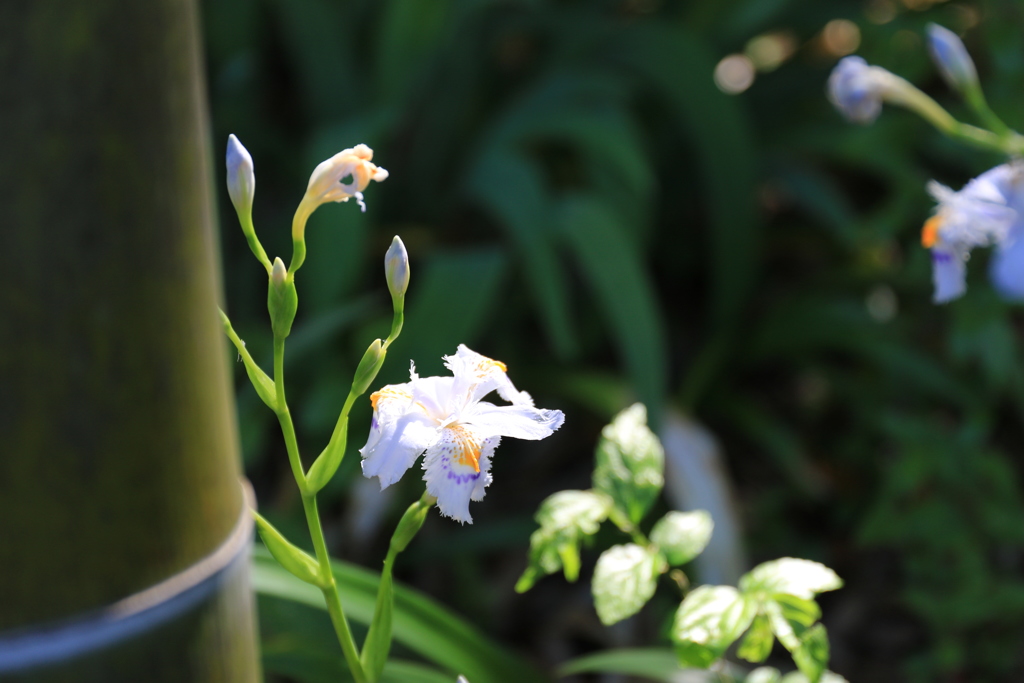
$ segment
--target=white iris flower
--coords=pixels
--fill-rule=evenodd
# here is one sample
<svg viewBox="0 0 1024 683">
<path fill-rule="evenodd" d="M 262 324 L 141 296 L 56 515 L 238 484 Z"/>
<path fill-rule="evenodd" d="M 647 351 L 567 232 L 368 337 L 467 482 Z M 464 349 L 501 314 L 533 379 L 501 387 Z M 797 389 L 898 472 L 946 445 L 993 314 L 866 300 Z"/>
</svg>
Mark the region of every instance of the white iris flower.
<svg viewBox="0 0 1024 683">
<path fill-rule="evenodd" d="M 1012 249 L 1021 229 L 1017 205 L 1021 203 L 1024 178 L 1024 167 L 1014 164 L 1003 164 L 984 173 L 969 182 L 958 192 L 933 181 L 929 183 L 928 190 L 938 202 L 934 215 L 926 222 L 922 231 L 922 244 L 932 250 L 935 303 L 943 303 L 959 297 L 965 292 L 966 263 L 971 249 L 977 246 L 997 245 L 999 250 L 993 262 L 993 276 L 1006 267 L 1006 256 L 1017 251 Z M 1011 265 L 1016 272 L 1020 260 L 1015 258 Z"/>
<path fill-rule="evenodd" d="M 562 411 L 537 409 L 528 393 L 517 391 L 506 373 L 506 366 L 460 345 L 455 356 L 445 356 L 445 363 L 453 377 L 419 377 L 413 367 L 409 383 L 385 386 L 370 396 L 374 411 L 368 442 L 361 450 L 364 476 L 379 478 L 382 489 L 398 481 L 425 451 L 423 466 L 427 492 L 436 498 L 441 513 L 461 522 L 472 522 L 468 502 L 482 500 L 487 486 L 492 482 L 490 468 L 492 455 L 502 436 L 534 440 L 544 439 L 560 427 L 564 419 Z M 480 400 L 494 390 L 511 405 L 499 406 Z"/>
</svg>

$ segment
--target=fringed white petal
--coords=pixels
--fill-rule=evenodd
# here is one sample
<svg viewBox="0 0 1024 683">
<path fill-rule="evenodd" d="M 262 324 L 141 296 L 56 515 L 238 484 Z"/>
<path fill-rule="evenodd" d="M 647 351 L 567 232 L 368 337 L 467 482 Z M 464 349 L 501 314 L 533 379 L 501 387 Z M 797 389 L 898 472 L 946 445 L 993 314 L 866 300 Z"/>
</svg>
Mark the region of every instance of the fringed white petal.
<svg viewBox="0 0 1024 683">
<path fill-rule="evenodd" d="M 524 405 L 497 406 L 488 402 L 482 401 L 470 407 L 463 413 L 462 421 L 473 426 L 480 433 L 530 440 L 538 440 L 548 437 L 563 424 L 564 414 L 558 410 L 546 410 Z"/>
<path fill-rule="evenodd" d="M 486 437 L 467 425 L 453 425 L 442 430 L 437 439 L 427 451 L 423 464 L 427 492 L 437 498 L 437 504 L 442 514 L 463 523 L 473 522 L 468 508 L 470 500 L 479 500 L 483 498 L 485 488 L 492 481 L 489 471 L 492 454 L 500 440 L 497 436 Z"/>
<path fill-rule="evenodd" d="M 404 414 L 396 420 L 384 426 L 379 435 L 375 440 L 371 431 L 371 438 L 360 452 L 363 458 L 362 469 L 364 476 L 369 477 L 378 476 L 382 489 L 398 481 L 402 476 L 415 462 L 419 455 L 423 453 L 436 438 L 437 430 L 431 421 L 420 411 Z"/>
<path fill-rule="evenodd" d="M 397 481 L 434 439 L 436 434 L 436 427 L 423 410 L 413 399 L 410 384 L 387 385 L 371 396 L 374 409 L 370 432 L 366 443 L 360 451 L 363 457 L 362 468 L 364 475 L 368 477 L 378 476 L 382 489 Z"/>
<path fill-rule="evenodd" d="M 502 398 L 514 404 L 532 405 L 532 400 L 528 393 L 518 391 L 508 377 L 505 364 L 477 353 L 460 344 L 455 355 L 444 357 L 445 363 L 455 377 L 455 394 L 465 398 L 464 406 L 475 403 L 491 392 L 496 390 Z"/>
</svg>

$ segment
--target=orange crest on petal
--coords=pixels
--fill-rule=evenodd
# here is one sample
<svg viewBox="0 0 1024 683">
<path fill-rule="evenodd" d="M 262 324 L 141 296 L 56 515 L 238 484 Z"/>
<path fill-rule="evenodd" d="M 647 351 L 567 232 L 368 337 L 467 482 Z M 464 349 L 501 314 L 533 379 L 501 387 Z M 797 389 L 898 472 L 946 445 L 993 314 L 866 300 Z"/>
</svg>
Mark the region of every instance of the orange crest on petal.
<svg viewBox="0 0 1024 683">
<path fill-rule="evenodd" d="M 451 434 L 453 452 L 452 457 L 453 461 L 460 465 L 472 467 L 475 472 L 480 472 L 479 461 L 481 453 L 481 447 L 470 432 L 461 426 L 457 425 L 450 425 L 447 429 Z"/>
<path fill-rule="evenodd" d="M 921 236 L 921 243 L 926 248 L 931 248 L 938 242 L 938 231 L 942 222 L 940 217 L 937 215 L 928 219 L 923 226 Z"/>
</svg>

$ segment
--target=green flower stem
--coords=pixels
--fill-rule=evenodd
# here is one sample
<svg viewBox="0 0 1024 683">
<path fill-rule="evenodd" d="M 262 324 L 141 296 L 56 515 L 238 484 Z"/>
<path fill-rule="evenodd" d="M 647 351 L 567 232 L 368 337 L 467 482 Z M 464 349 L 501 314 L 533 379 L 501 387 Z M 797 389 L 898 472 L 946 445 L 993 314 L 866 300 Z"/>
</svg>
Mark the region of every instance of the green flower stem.
<svg viewBox="0 0 1024 683">
<path fill-rule="evenodd" d="M 250 248 L 253 253 L 266 270 L 269 276 L 272 269 L 272 264 L 256 235 L 251 213 L 246 213 L 238 212 L 238 217 Z"/>
<path fill-rule="evenodd" d="M 274 337 L 274 380 L 278 407 L 277 414 L 281 425 L 292 470 L 299 489 L 323 584 L 322 592 L 347 664 L 356 683 L 367 683 L 367 679 L 341 603 L 340 596 L 330 565 L 330 560 L 317 508 L 315 493 L 310 492 L 302 465 L 293 422 L 286 402 L 284 386 L 284 337 Z"/>
<path fill-rule="evenodd" d="M 325 584 L 322 590 L 329 613 L 345 658 L 356 683 L 367 683 L 367 678 L 361 662 L 359 653 L 343 610 L 337 585 L 330 566 L 330 560 L 318 513 L 315 494 L 302 496 L 303 506 L 323 580 Z"/>
<path fill-rule="evenodd" d="M 1004 122 L 999 117 L 989 106 L 979 84 L 975 83 L 972 87 L 967 88 L 964 93 L 964 97 L 969 106 L 972 108 L 984 125 L 1001 137 L 1006 138 L 1012 137 L 1014 133 L 1010 127 Z"/>
<path fill-rule="evenodd" d="M 390 333 L 388 337 L 383 344 L 383 348 L 386 350 L 394 340 L 398 337 L 402 330 L 404 323 L 404 311 L 402 307 L 396 306 L 394 312 L 392 326 Z"/>
<path fill-rule="evenodd" d="M 419 532 L 431 507 L 436 503 L 436 498 L 425 491 L 420 499 L 410 505 L 397 525 L 389 545 L 389 549 L 384 562 L 375 605 L 375 612 L 364 644 L 361 661 L 371 683 L 376 683 L 382 672 L 388 656 L 392 640 L 392 620 L 394 605 L 393 576 L 393 567 L 398 554 L 403 551 Z"/>
<path fill-rule="evenodd" d="M 277 414 L 282 430 L 286 445 L 287 452 L 293 475 L 302 495 L 305 496 L 308 488 L 305 474 L 302 465 L 293 422 L 285 399 L 284 376 L 284 338 L 277 337 L 274 341 L 274 380 L 277 402 Z"/>
<path fill-rule="evenodd" d="M 958 121 L 933 99 L 902 79 L 897 79 L 902 86 L 889 93 L 886 98 L 895 104 L 908 108 L 921 116 L 941 132 L 955 139 L 978 148 L 1014 155 L 1024 154 L 1024 137 L 1010 130 L 989 110 L 982 97 L 982 105 L 995 119 L 995 128 L 1001 132 L 997 133 Z"/>
</svg>

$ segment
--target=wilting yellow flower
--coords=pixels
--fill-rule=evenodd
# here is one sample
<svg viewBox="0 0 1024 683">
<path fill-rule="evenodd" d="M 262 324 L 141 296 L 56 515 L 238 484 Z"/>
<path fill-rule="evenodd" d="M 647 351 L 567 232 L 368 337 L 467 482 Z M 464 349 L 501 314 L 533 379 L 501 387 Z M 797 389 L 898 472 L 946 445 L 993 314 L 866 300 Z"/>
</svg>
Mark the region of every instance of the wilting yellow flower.
<svg viewBox="0 0 1024 683">
<path fill-rule="evenodd" d="M 388 177 L 388 172 L 372 163 L 373 151 L 363 143 L 344 150 L 319 164 L 314 170 L 310 178 L 307 190 L 297 210 L 293 225 L 293 239 L 302 239 L 307 218 L 317 207 L 328 202 L 344 202 L 353 196 L 364 212 L 365 206 L 362 193 L 372 180 L 383 181 Z"/>
</svg>

